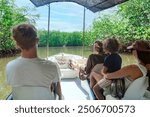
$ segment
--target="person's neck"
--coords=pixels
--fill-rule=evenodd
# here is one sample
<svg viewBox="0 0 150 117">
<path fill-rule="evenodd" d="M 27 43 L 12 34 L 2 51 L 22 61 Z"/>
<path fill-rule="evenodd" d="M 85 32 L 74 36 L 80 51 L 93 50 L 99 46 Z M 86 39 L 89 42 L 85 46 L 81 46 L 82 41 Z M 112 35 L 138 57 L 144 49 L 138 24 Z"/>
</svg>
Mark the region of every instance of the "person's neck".
<svg viewBox="0 0 150 117">
<path fill-rule="evenodd" d="M 36 48 L 32 48 L 28 50 L 24 50 L 24 48 L 21 53 L 21 56 L 24 58 L 37 58 L 37 52 Z"/>
</svg>

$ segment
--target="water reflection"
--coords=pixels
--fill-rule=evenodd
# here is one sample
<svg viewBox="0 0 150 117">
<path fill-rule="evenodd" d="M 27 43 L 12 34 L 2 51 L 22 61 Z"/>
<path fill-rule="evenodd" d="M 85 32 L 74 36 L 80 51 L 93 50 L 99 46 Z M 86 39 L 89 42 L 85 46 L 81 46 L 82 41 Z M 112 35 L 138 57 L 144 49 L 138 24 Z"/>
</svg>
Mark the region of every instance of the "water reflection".
<svg viewBox="0 0 150 117">
<path fill-rule="evenodd" d="M 10 87 L 6 84 L 6 79 L 5 75 L 6 77 L 5 68 L 7 63 L 12 60 L 16 58 L 17 57 L 11 57 L 7 58 L 1 58 L 0 61 L 0 99 L 4 99 L 8 96 L 10 91 L 11 91 Z"/>
<path fill-rule="evenodd" d="M 6 79 L 5 68 L 7 63 L 12 60 L 16 58 L 18 56 L 14 56 L 16 57 L 2 58 L 0 60 L 0 99 L 4 99 L 8 96 L 11 91 L 10 87 L 6 84 Z M 83 48 L 81 47 L 50 47 L 48 53 L 49 56 L 60 53 L 64 52 L 65 53 L 75 54 L 78 55 L 88 57 L 92 52 L 92 50 L 91 52 L 92 48 L 86 47 L 85 46 L 84 51 L 83 53 Z M 132 55 L 129 55 L 121 54 L 123 61 L 123 66 L 126 65 L 136 63 L 136 62 Z M 38 51 L 38 53 L 41 58 L 45 58 L 46 56 L 46 49 L 44 48 L 39 48 Z"/>
<path fill-rule="evenodd" d="M 48 53 L 49 56 L 54 55 L 59 53 L 63 53 L 61 52 L 66 53 L 73 54 L 82 56 L 82 55 L 86 57 L 88 57 L 89 53 L 90 55 L 92 51 L 91 52 L 92 48 L 87 48 L 87 47 L 83 49 L 82 47 L 50 47 Z M 44 48 L 39 48 L 38 52 L 40 56 L 40 57 L 45 58 L 46 56 L 46 49 Z"/>
</svg>

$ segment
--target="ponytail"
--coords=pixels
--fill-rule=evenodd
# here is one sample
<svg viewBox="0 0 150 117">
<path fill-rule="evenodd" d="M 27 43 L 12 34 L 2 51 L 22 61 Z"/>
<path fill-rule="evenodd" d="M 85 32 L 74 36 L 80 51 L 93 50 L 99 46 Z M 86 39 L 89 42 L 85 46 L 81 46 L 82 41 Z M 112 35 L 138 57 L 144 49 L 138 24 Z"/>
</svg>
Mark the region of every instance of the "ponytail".
<svg viewBox="0 0 150 117">
<path fill-rule="evenodd" d="M 95 45 L 95 49 L 99 54 L 104 53 L 103 50 L 103 43 L 101 41 L 98 40 L 94 42 L 99 46 L 97 48 Z"/>
<path fill-rule="evenodd" d="M 148 89 L 146 89 L 150 91 L 150 60 L 149 62 L 150 56 L 150 51 L 142 51 L 136 50 L 137 52 L 138 57 L 141 62 L 144 63 L 147 69 L 148 74 L 147 72 L 148 82 Z"/>
</svg>

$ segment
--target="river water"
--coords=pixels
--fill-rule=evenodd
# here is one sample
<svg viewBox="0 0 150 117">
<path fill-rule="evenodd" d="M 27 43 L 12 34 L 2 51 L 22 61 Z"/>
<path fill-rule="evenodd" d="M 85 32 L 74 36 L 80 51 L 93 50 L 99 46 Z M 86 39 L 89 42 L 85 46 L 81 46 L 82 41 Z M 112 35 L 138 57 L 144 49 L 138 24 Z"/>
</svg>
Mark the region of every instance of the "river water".
<svg viewBox="0 0 150 117">
<path fill-rule="evenodd" d="M 6 80 L 5 68 L 7 63 L 12 60 L 18 57 L 20 55 L 17 55 L 17 56 L 5 58 L 0 58 L 0 100 L 6 99 L 6 97 L 10 94 L 11 90 L 10 86 L 7 85 Z M 81 47 L 50 47 L 48 53 L 49 56 L 64 52 L 65 53 L 74 54 L 87 57 L 92 53 L 92 49 L 88 47 L 83 47 L 85 48 Z M 135 59 L 132 55 L 122 54 L 121 55 L 123 62 L 123 66 L 126 65 L 136 63 Z M 38 53 L 41 58 L 45 58 L 46 56 L 46 49 L 44 48 L 39 48 L 38 51 Z"/>
</svg>

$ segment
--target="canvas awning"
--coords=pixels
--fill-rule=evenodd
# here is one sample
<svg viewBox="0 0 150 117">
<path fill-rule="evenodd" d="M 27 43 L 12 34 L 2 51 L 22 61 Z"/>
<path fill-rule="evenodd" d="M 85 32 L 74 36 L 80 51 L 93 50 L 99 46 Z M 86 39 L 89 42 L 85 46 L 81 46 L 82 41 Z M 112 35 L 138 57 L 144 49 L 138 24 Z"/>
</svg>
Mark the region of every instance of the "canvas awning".
<svg viewBox="0 0 150 117">
<path fill-rule="evenodd" d="M 101 11 L 108 8 L 112 7 L 116 5 L 124 2 L 128 0 L 29 0 L 37 7 L 41 6 L 55 2 L 72 2 L 76 3 L 85 7 L 93 12 Z"/>
</svg>

